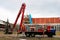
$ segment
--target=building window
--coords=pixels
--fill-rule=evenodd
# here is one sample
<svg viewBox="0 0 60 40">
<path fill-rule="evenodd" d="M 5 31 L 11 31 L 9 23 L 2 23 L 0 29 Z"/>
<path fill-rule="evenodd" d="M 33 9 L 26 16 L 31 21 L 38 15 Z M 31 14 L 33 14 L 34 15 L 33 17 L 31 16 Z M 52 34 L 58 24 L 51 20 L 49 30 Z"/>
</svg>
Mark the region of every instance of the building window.
<svg viewBox="0 0 60 40">
<path fill-rule="evenodd" d="M 56 25 L 56 31 L 60 31 L 60 25 Z"/>
</svg>

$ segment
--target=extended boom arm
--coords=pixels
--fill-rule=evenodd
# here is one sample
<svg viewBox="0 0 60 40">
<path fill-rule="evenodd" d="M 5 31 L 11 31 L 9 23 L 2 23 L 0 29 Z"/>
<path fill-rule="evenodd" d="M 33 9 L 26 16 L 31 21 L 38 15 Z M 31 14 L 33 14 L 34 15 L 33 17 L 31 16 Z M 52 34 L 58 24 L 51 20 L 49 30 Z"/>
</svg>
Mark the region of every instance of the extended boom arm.
<svg viewBox="0 0 60 40">
<path fill-rule="evenodd" d="M 20 15 L 22 14 L 20 25 L 20 27 L 18 31 L 19 33 L 21 29 L 20 29 L 22 26 L 22 24 L 24 16 L 25 7 L 26 7 L 25 3 L 23 3 L 21 8 L 18 14 L 13 26 L 12 30 L 12 32 L 15 27 L 17 22 Z"/>
</svg>

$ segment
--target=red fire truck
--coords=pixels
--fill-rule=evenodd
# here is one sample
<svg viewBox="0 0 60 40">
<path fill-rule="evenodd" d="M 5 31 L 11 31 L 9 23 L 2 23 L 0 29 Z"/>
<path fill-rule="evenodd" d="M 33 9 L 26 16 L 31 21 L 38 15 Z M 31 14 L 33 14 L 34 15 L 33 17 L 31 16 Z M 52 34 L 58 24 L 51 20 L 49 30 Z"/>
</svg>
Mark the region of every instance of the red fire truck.
<svg viewBox="0 0 60 40">
<path fill-rule="evenodd" d="M 55 36 L 55 32 L 56 30 L 51 26 L 49 25 L 45 27 L 47 28 L 42 28 L 44 27 L 39 24 L 25 24 L 26 28 L 26 29 L 25 33 L 26 37 L 31 37 L 29 36 L 34 37 L 36 36 L 34 35 L 47 35 L 49 37 L 53 37 L 54 34 Z"/>
<path fill-rule="evenodd" d="M 25 3 L 23 3 L 21 8 L 18 14 L 13 26 L 12 31 L 12 33 L 16 25 L 18 19 L 21 14 L 22 14 L 20 25 L 18 32 L 19 33 L 20 33 L 24 32 L 26 36 L 27 37 L 31 37 L 29 36 L 34 37 L 36 36 L 34 35 L 47 35 L 49 37 L 53 37 L 51 36 L 55 35 L 55 31 L 56 31 L 52 26 L 48 25 L 46 29 L 43 28 L 43 25 L 41 28 L 39 24 L 35 24 L 31 23 L 29 24 L 25 24 L 23 23 L 24 17 L 24 12 L 26 7 Z M 30 23 L 32 19 L 30 17 L 29 21 L 30 19 Z"/>
</svg>

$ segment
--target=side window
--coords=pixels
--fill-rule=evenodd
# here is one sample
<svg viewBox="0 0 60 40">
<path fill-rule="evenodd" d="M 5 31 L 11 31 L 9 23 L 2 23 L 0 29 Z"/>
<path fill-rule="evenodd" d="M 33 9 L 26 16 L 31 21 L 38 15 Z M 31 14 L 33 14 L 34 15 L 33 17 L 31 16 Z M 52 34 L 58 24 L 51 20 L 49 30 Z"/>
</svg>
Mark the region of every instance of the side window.
<svg viewBox="0 0 60 40">
<path fill-rule="evenodd" d="M 36 25 L 36 31 L 38 31 L 38 29 L 42 29 L 42 25 Z"/>
<path fill-rule="evenodd" d="M 42 25 L 41 26 L 40 24 L 39 29 L 42 29 Z"/>
</svg>

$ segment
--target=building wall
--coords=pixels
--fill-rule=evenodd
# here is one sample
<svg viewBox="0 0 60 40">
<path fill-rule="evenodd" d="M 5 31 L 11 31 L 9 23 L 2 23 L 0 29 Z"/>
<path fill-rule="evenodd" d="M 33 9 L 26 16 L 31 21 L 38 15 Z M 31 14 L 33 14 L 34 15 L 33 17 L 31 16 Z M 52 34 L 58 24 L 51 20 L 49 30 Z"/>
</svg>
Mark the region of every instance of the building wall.
<svg viewBox="0 0 60 40">
<path fill-rule="evenodd" d="M 44 24 L 49 23 L 60 23 L 60 18 L 32 18 L 33 23 L 42 24 L 43 24 L 46 23 Z"/>
</svg>

